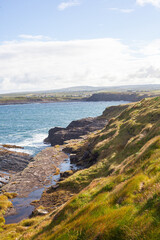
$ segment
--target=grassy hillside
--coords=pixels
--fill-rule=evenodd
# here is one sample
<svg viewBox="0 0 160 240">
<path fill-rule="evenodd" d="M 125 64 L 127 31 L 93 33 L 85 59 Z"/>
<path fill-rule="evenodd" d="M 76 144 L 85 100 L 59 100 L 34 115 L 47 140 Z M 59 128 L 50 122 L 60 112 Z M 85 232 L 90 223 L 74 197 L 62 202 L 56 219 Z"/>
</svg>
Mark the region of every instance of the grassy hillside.
<svg viewBox="0 0 160 240">
<path fill-rule="evenodd" d="M 46 217 L 27 220 L 28 222 L 28 227 L 24 226 L 24 222 L 15 225 L 7 226 L 2 235 L 2 239 L 11 239 L 11 238 L 4 238 L 12 232 L 12 240 L 13 239 L 18 239 L 47 240 L 51 239 L 62 240 L 138 240 L 160 240 L 160 97 L 155 98 L 145 99 L 140 102 L 132 104 L 116 117 L 110 119 L 109 124 L 103 129 L 95 134 L 91 134 L 89 139 L 78 146 L 76 144 L 77 155 L 85 161 L 97 161 L 90 168 L 79 171 L 60 183 L 60 190 L 65 189 L 76 194 L 65 204 Z M 86 152 L 89 152 L 88 158 L 83 158 Z M 103 116 L 107 116 L 110 112 L 106 110 Z"/>
</svg>

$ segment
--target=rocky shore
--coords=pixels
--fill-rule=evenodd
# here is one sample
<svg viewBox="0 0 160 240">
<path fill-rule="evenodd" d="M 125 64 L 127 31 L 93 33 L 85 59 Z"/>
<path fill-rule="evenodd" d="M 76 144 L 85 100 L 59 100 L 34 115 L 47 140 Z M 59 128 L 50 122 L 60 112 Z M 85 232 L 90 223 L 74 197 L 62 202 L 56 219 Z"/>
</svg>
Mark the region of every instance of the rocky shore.
<svg viewBox="0 0 160 240">
<path fill-rule="evenodd" d="M 102 116 L 94 118 L 89 118 L 73 121 L 65 128 L 61 128 L 57 127 L 49 130 L 48 138 L 44 141 L 51 143 L 52 147 L 48 147 L 42 151 L 33 158 L 27 154 L 14 152 L 10 150 L 6 149 L 7 145 L 0 149 L 0 168 L 4 171 L 10 172 L 12 174 L 6 177 L 6 181 L 2 187 L 2 190 L 6 192 L 13 192 L 17 194 L 17 198 L 29 198 L 30 194 L 35 193 L 33 192 L 41 189 L 38 200 L 34 201 L 33 197 L 28 204 L 32 203 L 36 208 L 32 215 L 37 214 L 37 209 L 42 205 L 46 210 L 46 212 L 50 212 L 63 204 L 71 198 L 77 191 L 76 189 L 64 188 L 61 182 L 76 172 L 79 167 L 82 168 L 87 168 L 97 162 L 97 155 L 90 152 L 88 145 L 83 150 L 78 147 L 82 145 L 92 132 L 97 133 L 109 122 L 106 120 L 115 116 L 117 111 L 121 112 L 129 105 L 122 105 L 120 106 L 110 107 L 107 111 L 105 110 Z M 77 166 L 76 170 L 66 169 L 59 169 L 61 164 L 65 163 L 68 158 L 68 154 L 70 154 L 69 166 L 73 164 Z M 12 207 L 7 213 L 7 215 L 15 213 Z M 57 179 L 53 177 L 57 175 Z"/>
<path fill-rule="evenodd" d="M 27 166 L 29 162 L 33 161 L 33 159 L 29 154 L 18 152 L 13 151 L 9 150 L 6 148 L 0 148 L 0 170 L 9 172 L 13 173 L 22 171 Z"/>
<path fill-rule="evenodd" d="M 63 145 L 65 141 L 72 139 L 76 139 L 91 132 L 96 131 L 101 129 L 107 124 L 107 120 L 103 118 L 97 117 L 93 118 L 89 117 L 90 118 L 85 118 L 80 120 L 72 121 L 66 128 L 56 127 L 49 130 L 48 137 L 45 139 L 44 140 L 45 143 L 51 143 L 52 146 L 59 144 L 59 145 Z"/>
<path fill-rule="evenodd" d="M 43 188 L 45 186 L 50 184 L 52 179 L 53 174 L 54 175 L 59 174 L 59 170 L 58 168 L 59 164 L 63 162 L 69 156 L 62 152 L 61 148 L 57 147 L 50 147 L 43 150 L 33 158 L 33 161 L 32 161 L 21 171 L 17 173 L 12 175 L 8 184 L 3 187 L 3 191 L 4 190 L 8 192 L 13 192 L 17 193 L 17 196 L 20 197 L 28 196 L 31 192 L 39 188 Z"/>
<path fill-rule="evenodd" d="M 18 148 L 17 146 L 3 145 L 4 146 L 0 146 L 0 187 L 2 187 L 8 183 L 9 183 L 10 179 L 11 179 L 12 175 L 22 171 L 26 168 L 29 163 L 33 161 L 33 158 L 28 154 L 24 153 L 20 153 L 13 151 L 9 150 L 12 148 Z"/>
</svg>

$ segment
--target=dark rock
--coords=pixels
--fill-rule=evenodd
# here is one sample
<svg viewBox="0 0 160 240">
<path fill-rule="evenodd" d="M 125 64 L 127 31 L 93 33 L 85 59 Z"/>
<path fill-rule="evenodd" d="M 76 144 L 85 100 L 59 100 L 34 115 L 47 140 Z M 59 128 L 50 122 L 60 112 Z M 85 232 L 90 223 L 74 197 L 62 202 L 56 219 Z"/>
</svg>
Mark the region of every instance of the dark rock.
<svg viewBox="0 0 160 240">
<path fill-rule="evenodd" d="M 46 137 L 43 141 L 45 145 L 46 144 L 50 143 L 49 140 L 48 136 L 47 139 Z"/>
<path fill-rule="evenodd" d="M 53 185 L 46 190 L 47 193 L 51 193 L 56 190 L 59 186 L 59 184 L 55 184 L 57 185 Z"/>
<path fill-rule="evenodd" d="M 81 159 L 83 161 L 87 159 L 91 156 L 91 153 L 89 151 L 85 151 Z"/>
<path fill-rule="evenodd" d="M 71 170 L 67 170 L 69 171 L 61 172 L 60 175 L 61 178 L 66 178 L 72 175 L 73 175 L 74 172 Z"/>
<path fill-rule="evenodd" d="M 89 118 L 82 119 L 73 121 L 68 125 L 66 129 L 71 129 L 77 127 L 75 128 L 80 127 L 86 127 L 86 125 L 92 124 L 94 119 L 94 118 L 89 117 Z"/>
<path fill-rule="evenodd" d="M 150 96 L 146 94 L 142 94 L 140 95 L 136 93 L 96 93 L 94 94 L 90 97 L 85 100 L 88 101 L 122 101 L 122 100 L 124 101 L 128 101 L 133 102 L 142 100 L 143 98 L 150 97 Z"/>
<path fill-rule="evenodd" d="M 76 154 L 70 154 L 70 162 L 71 164 L 75 164 L 76 163 L 78 159 Z"/>
<path fill-rule="evenodd" d="M 91 153 L 90 150 L 86 150 L 81 157 L 76 156 L 78 157 L 78 158 L 77 162 L 75 162 L 77 166 L 80 166 L 84 168 L 84 167 L 86 168 L 87 166 L 87 168 L 96 163 L 99 155 L 97 154 L 99 153 Z"/>
<path fill-rule="evenodd" d="M 76 151 L 73 151 L 72 147 L 65 147 L 64 149 L 63 147 L 63 152 L 67 153 L 68 154 L 74 153 Z"/>
<path fill-rule="evenodd" d="M 23 170 L 27 166 L 29 162 L 33 160 L 33 158 L 29 155 L 25 153 L 14 152 L 3 148 L 0 148 L 0 169 L 3 171 L 9 171 L 18 172 Z"/>
<path fill-rule="evenodd" d="M 44 143 L 50 143 L 50 139 L 52 135 L 59 131 L 63 130 L 65 129 L 60 127 L 57 127 L 50 129 L 48 134 L 49 134 L 47 138 L 44 139 Z M 58 142 L 57 144 L 59 144 Z M 56 141 L 56 140 L 55 139 L 55 141 Z M 55 143 L 55 145 L 56 145 L 56 144 Z"/>
<path fill-rule="evenodd" d="M 65 140 L 66 141 L 72 139 L 77 139 L 81 137 L 82 136 L 94 131 L 102 129 L 107 123 L 107 120 L 103 118 L 98 118 L 87 118 L 75 121 L 73 121 L 65 128 L 58 128 L 60 127 L 53 128 L 49 130 L 48 138 L 44 140 L 46 141 L 44 142 L 51 143 L 52 146 L 57 145 L 63 145 Z"/>
</svg>

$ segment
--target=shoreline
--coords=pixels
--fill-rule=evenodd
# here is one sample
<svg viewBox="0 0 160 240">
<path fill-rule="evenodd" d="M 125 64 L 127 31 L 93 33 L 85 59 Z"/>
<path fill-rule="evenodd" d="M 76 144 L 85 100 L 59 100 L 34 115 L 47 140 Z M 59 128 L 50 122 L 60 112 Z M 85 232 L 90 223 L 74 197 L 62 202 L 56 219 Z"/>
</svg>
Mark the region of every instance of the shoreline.
<svg viewBox="0 0 160 240">
<path fill-rule="evenodd" d="M 32 202 L 35 201 L 34 206 L 37 208 L 41 202 L 45 204 L 48 204 L 50 200 L 46 198 L 45 189 L 51 187 L 51 192 L 53 191 L 52 186 L 57 186 L 55 181 L 61 181 L 65 178 L 73 174 L 74 172 L 70 173 L 66 173 L 64 176 L 59 174 L 70 170 L 71 164 L 74 164 L 76 167 L 76 172 L 78 169 L 77 165 L 83 168 L 87 167 L 88 168 L 90 164 L 94 164 L 94 161 L 86 163 L 82 161 L 74 161 L 70 162 L 70 158 L 67 164 L 67 168 L 58 169 L 60 165 L 65 163 L 65 159 L 68 159 L 68 155 L 62 151 L 71 144 L 77 143 L 81 142 L 86 139 L 88 135 L 82 133 L 81 138 L 78 139 L 74 137 L 63 144 L 54 146 L 47 147 L 38 153 L 28 165 L 21 171 L 12 175 L 9 183 L 5 185 L 2 189 L 7 192 L 12 192 L 17 193 L 17 197 L 12 200 L 14 206 L 19 208 L 19 205 L 23 205 L 22 200 L 24 198 L 24 205 L 20 212 L 23 217 L 19 220 L 15 220 L 17 215 L 19 218 L 19 214 L 15 215 L 15 209 L 11 208 L 7 211 L 6 216 L 6 223 L 14 223 L 30 216 L 30 215 L 34 210 Z M 63 197 L 65 192 L 65 201 L 67 201 L 72 195 L 73 197 L 73 192 L 71 192 L 66 189 L 59 189 L 52 194 L 58 194 L 57 202 L 53 203 L 53 208 L 64 203 Z M 114 108 L 119 109 L 124 108 L 121 104 L 120 106 L 113 106 L 108 108 L 110 112 Z M 76 127 L 80 124 L 83 119 L 71 122 L 70 125 L 75 125 L 75 122 L 79 123 Z M 22 213 L 26 214 L 26 211 L 29 211 L 29 215 L 25 216 Z M 27 205 L 25 205 L 25 199 L 27 199 Z M 94 132 L 94 130 L 90 130 L 90 133 Z M 107 119 L 107 115 L 105 115 L 106 120 Z M 36 197 L 34 193 L 38 194 Z M 50 208 L 46 210 L 50 211 Z"/>
<path fill-rule="evenodd" d="M 0 106 L 7 105 L 29 104 L 38 103 L 36 104 L 45 103 L 49 103 L 68 102 L 88 102 L 93 101 L 91 102 L 104 101 L 123 101 L 136 102 L 142 100 L 143 98 L 147 98 L 159 96 L 159 94 L 154 94 L 151 92 L 96 92 L 86 96 L 83 95 L 78 98 L 75 97 L 71 95 L 72 96 L 66 97 L 55 97 L 55 100 L 53 96 L 51 100 L 49 97 L 40 97 L 42 96 L 36 98 L 21 96 L 22 99 L 18 99 L 19 97 L 3 99 L 2 97 L 0 100 Z"/>
<path fill-rule="evenodd" d="M 11 200 L 13 207 L 9 209 L 5 215 L 6 224 L 19 222 L 25 218 L 28 218 L 34 209 L 33 205 L 29 205 L 34 201 L 40 199 L 42 194 L 45 189 L 55 184 L 59 177 L 60 171 L 60 165 L 64 163 L 66 158 L 68 160 L 68 155 L 62 152 L 62 148 L 48 147 L 40 152 L 35 156 L 33 161 L 29 163 L 27 167 L 24 170 L 14 174 L 11 177 L 9 183 L 3 186 L 2 190 L 8 192 L 13 192 L 17 194 L 17 196 Z"/>
<path fill-rule="evenodd" d="M 39 101 L 27 102 L 17 102 L 3 103 L 0 102 L 0 106 L 17 105 L 26 104 L 28 105 L 29 104 L 40 104 L 55 103 L 59 103 L 63 102 L 61 103 L 68 102 L 87 102 L 84 100 L 68 100 L 66 101 L 47 101 L 45 102 L 41 101 L 37 102 Z"/>
</svg>

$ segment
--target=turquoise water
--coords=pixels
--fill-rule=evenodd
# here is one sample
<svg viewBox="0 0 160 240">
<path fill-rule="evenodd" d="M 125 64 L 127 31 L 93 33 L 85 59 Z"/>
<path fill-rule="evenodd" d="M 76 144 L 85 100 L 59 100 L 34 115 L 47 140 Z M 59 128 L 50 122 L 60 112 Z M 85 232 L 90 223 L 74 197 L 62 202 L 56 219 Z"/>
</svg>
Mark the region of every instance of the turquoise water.
<svg viewBox="0 0 160 240">
<path fill-rule="evenodd" d="M 94 117 L 102 114 L 102 113 L 106 107 L 126 103 L 122 101 L 118 102 L 113 101 L 111 102 L 66 102 L 54 103 L 36 104 L 38 103 L 30 104 L 10 105 L 0 106 L 0 144 L 13 144 L 18 145 L 24 147 L 24 152 L 27 152 L 33 155 L 37 153 L 45 147 L 47 146 L 43 144 L 44 137 L 45 139 L 48 134 L 49 129 L 56 126 L 65 127 L 73 120 L 75 120 L 87 117 Z"/>
</svg>

